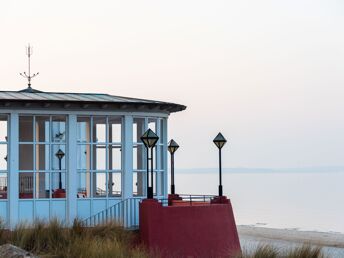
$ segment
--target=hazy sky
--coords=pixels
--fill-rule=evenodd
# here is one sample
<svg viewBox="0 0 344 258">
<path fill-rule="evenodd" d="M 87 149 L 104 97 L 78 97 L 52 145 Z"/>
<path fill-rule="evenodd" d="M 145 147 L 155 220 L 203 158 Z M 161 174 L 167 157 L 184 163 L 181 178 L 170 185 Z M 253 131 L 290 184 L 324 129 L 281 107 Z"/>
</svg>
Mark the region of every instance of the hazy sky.
<svg viewBox="0 0 344 258">
<path fill-rule="evenodd" d="M 33 87 L 45 91 L 97 92 L 175 102 L 189 106 L 186 111 L 171 115 L 169 122 L 169 136 L 173 138 L 182 146 L 176 155 L 177 167 L 217 167 L 217 150 L 211 141 L 220 130 L 229 142 L 224 148 L 224 167 L 290 167 L 344 165 L 344 1 L 305 1 L 300 0 L 276 1 L 200 1 L 161 1 L 96 1 L 0 0 L 0 72 L 1 90 L 18 90 L 26 87 L 26 81 L 18 75 L 26 69 L 25 45 L 29 42 L 35 47 L 32 59 L 32 71 L 41 73 L 33 82 Z"/>
</svg>

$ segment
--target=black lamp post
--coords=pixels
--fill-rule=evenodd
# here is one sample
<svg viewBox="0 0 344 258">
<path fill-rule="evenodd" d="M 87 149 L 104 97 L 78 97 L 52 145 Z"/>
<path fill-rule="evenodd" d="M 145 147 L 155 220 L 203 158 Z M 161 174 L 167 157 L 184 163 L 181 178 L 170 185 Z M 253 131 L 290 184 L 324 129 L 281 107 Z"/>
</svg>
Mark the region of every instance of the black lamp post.
<svg viewBox="0 0 344 258">
<path fill-rule="evenodd" d="M 179 145 L 172 139 L 171 139 L 168 145 L 168 151 L 170 152 L 171 156 L 171 194 L 174 195 L 175 193 L 174 175 L 174 154 L 179 147 Z"/>
<path fill-rule="evenodd" d="M 216 146 L 218 147 L 219 151 L 219 196 L 222 196 L 223 192 L 222 187 L 222 169 L 221 154 L 221 150 L 223 146 L 224 146 L 227 141 L 221 133 L 219 133 L 214 139 L 213 141 Z"/>
<path fill-rule="evenodd" d="M 151 129 L 149 129 L 141 136 L 141 140 L 144 144 L 147 150 L 147 199 L 153 199 L 153 161 L 153 150 L 159 138 Z M 151 162 L 151 186 L 149 186 L 149 159 Z M 151 158 L 149 158 L 149 149 L 151 149 Z"/>
<path fill-rule="evenodd" d="M 59 160 L 59 171 L 60 169 L 59 176 L 59 189 L 62 189 L 62 177 L 61 173 L 62 165 L 61 161 L 62 159 L 65 155 L 65 154 L 60 148 L 55 155 Z"/>
</svg>

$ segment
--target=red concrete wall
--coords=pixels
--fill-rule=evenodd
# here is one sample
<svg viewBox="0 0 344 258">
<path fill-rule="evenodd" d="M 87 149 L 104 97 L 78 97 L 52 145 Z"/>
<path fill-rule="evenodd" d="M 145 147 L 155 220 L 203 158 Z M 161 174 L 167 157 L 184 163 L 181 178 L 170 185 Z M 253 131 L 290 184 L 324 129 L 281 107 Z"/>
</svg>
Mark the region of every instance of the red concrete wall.
<svg viewBox="0 0 344 258">
<path fill-rule="evenodd" d="M 140 205 L 140 232 L 141 238 L 144 244 L 153 250 L 159 250 L 162 257 L 229 257 L 234 254 L 240 252 L 240 245 L 231 204 L 228 199 L 227 203 L 192 206 L 173 206 L 163 207 L 157 200 L 144 200 Z"/>
</svg>

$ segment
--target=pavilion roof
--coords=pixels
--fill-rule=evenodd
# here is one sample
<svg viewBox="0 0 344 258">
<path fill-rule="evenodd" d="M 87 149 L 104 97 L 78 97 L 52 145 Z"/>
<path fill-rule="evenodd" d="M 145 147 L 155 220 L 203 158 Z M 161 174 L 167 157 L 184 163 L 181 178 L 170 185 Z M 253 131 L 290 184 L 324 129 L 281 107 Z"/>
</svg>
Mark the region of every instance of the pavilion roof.
<svg viewBox="0 0 344 258">
<path fill-rule="evenodd" d="M 174 103 L 151 100 L 118 96 L 106 94 L 92 93 L 76 93 L 54 92 L 43 92 L 29 88 L 21 91 L 0 91 L 0 103 L 6 106 L 17 106 L 23 103 L 25 107 L 38 107 L 43 105 L 45 107 L 58 107 L 63 106 L 63 108 L 70 107 L 74 109 L 76 108 L 89 109 L 125 109 L 154 110 L 171 113 L 181 111 L 186 109 L 186 106 Z"/>
</svg>

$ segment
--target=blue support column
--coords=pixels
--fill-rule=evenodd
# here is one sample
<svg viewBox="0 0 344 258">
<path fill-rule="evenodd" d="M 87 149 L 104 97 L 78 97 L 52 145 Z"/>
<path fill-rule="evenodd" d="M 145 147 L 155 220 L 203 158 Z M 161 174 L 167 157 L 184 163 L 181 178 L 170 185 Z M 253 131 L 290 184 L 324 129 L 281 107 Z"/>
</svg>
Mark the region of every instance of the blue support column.
<svg viewBox="0 0 344 258">
<path fill-rule="evenodd" d="M 9 162 L 8 185 L 8 220 L 10 229 L 14 229 L 19 221 L 19 208 L 18 210 L 19 204 L 19 172 L 18 174 L 19 166 L 18 168 L 19 160 L 19 147 L 18 143 L 19 139 L 19 118 L 18 113 L 11 113 L 9 123 L 9 153 L 8 157 Z"/>
<path fill-rule="evenodd" d="M 122 141 L 122 193 L 123 199 L 129 198 L 133 196 L 133 117 L 128 115 L 127 114 L 124 118 L 123 126 L 122 130 L 123 134 Z"/>
<path fill-rule="evenodd" d="M 66 146 L 67 152 L 67 185 L 67 223 L 72 224 L 74 219 L 77 217 L 77 189 L 78 185 L 77 184 L 78 177 L 77 176 L 77 115 L 68 115 L 68 131 L 67 148 Z"/>
</svg>

